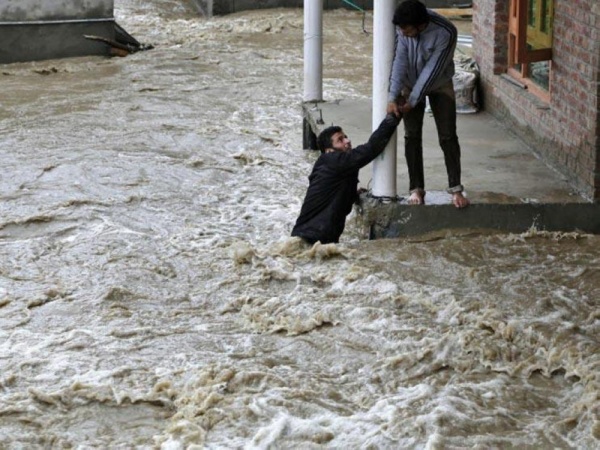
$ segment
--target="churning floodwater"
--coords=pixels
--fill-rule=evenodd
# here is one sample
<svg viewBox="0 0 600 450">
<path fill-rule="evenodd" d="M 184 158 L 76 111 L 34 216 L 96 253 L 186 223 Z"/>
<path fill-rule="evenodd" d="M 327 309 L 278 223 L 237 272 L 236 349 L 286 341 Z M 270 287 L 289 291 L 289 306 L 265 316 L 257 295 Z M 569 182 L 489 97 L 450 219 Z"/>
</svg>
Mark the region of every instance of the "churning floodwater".
<svg viewBox="0 0 600 450">
<path fill-rule="evenodd" d="M 139 40 L 156 48 L 121 58 L 80 58 L 0 66 L 0 449 L 76 448 L 341 449 L 399 449 L 526 448 L 595 449 L 600 445 L 600 237 L 554 233 L 452 235 L 434 239 L 362 240 L 354 212 L 339 245 L 308 246 L 288 236 L 300 209 L 315 154 L 301 149 L 303 11 L 282 9 L 240 13 L 208 20 L 176 1 L 115 1 L 117 22 Z M 335 11 L 325 13 L 325 98 L 369 99 L 371 36 L 362 32 L 360 12 Z"/>
</svg>

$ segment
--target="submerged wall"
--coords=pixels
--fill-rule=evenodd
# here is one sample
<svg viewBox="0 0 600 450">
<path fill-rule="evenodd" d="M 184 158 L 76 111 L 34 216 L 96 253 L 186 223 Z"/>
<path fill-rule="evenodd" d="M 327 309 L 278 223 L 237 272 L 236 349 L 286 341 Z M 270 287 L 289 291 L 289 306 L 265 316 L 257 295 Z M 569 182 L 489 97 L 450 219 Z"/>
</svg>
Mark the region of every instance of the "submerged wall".
<svg viewBox="0 0 600 450">
<path fill-rule="evenodd" d="M 114 0 L 3 0 L 0 4 L 0 63 L 8 63 L 78 56 L 108 54 L 110 48 L 104 44 L 86 39 L 83 35 L 95 35 L 114 40 Z"/>
<path fill-rule="evenodd" d="M 209 4 L 208 8 L 212 8 L 212 14 L 219 15 L 232 13 L 245 10 L 284 7 L 291 7 L 298 8 L 303 7 L 304 0 L 193 0 L 199 3 L 205 3 Z M 351 0 L 348 2 L 341 0 L 323 0 L 323 5 L 324 9 L 332 9 L 343 8 L 354 9 L 373 10 L 374 0 Z M 421 0 L 428 8 L 434 8 L 472 7 L 472 0 Z"/>
<path fill-rule="evenodd" d="M 304 0 L 212 0 L 212 13 L 216 15 L 221 15 L 241 11 L 255 9 L 277 8 L 280 7 L 299 8 L 303 7 Z M 353 8 L 352 5 L 341 0 L 323 0 L 323 5 L 324 9 L 349 8 Z M 351 0 L 352 4 L 360 8 L 367 10 L 373 8 L 373 0 Z"/>
</svg>

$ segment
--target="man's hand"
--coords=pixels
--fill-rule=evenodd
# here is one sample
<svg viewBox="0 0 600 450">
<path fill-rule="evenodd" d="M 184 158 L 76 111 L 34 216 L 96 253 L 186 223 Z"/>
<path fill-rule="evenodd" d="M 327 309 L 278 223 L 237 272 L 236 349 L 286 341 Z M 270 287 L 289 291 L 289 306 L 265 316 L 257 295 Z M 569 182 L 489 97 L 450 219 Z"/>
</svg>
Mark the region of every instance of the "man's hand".
<svg viewBox="0 0 600 450">
<path fill-rule="evenodd" d="M 393 114 L 397 117 L 401 117 L 401 115 L 409 112 L 412 108 L 404 96 L 400 96 L 396 101 L 392 102 L 388 102 L 386 110 L 386 114 Z"/>
<path fill-rule="evenodd" d="M 406 102 L 405 103 L 399 106 L 398 109 L 402 114 L 406 114 L 410 112 L 412 109 L 410 103 Z"/>
<path fill-rule="evenodd" d="M 397 117 L 399 117 L 401 113 L 397 102 L 388 102 L 386 110 L 387 115 L 388 114 L 393 114 Z"/>
</svg>

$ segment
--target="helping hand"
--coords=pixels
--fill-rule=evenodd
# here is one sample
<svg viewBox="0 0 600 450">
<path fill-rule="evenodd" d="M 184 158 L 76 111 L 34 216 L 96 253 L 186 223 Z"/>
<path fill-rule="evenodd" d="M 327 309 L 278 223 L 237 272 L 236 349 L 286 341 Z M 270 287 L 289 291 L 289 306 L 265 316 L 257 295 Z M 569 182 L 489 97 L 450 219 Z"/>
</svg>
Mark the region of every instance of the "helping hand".
<svg viewBox="0 0 600 450">
<path fill-rule="evenodd" d="M 400 117 L 401 113 L 399 106 L 396 102 L 388 102 L 386 109 L 386 113 L 395 115 L 396 117 Z"/>
<path fill-rule="evenodd" d="M 403 114 L 407 114 L 408 113 L 412 110 L 412 106 L 407 102 L 406 102 L 398 107 L 399 111 Z"/>
<path fill-rule="evenodd" d="M 388 102 L 386 110 L 386 114 L 393 114 L 399 118 L 402 114 L 405 114 L 412 110 L 411 106 L 404 97 L 399 97 L 397 101 L 392 102 Z"/>
</svg>

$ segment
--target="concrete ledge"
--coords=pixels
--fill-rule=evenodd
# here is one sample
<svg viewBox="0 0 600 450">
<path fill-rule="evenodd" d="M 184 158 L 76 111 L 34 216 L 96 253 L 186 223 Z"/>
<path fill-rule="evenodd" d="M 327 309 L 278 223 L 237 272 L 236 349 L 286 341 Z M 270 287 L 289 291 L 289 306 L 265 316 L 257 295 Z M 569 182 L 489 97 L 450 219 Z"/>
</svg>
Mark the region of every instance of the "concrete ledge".
<svg viewBox="0 0 600 450">
<path fill-rule="evenodd" d="M 113 40 L 116 32 L 113 14 L 114 0 L 52 0 L 3 0 L 0 4 L 0 64 L 90 55 L 108 55 L 110 50 L 107 45 L 85 39 L 83 35 L 94 35 Z"/>
<path fill-rule="evenodd" d="M 361 212 L 359 218 L 370 239 L 391 238 L 420 235 L 447 230 L 489 230 L 518 233 L 525 232 L 533 227 L 538 230 L 547 231 L 578 232 L 600 234 L 600 204 L 584 203 L 528 204 L 474 204 L 464 209 L 458 210 L 452 205 L 428 205 L 422 206 L 408 205 L 397 202 L 386 204 L 364 194 L 361 197 Z"/>
<path fill-rule="evenodd" d="M 115 25 L 114 20 L 110 19 L 105 21 L 91 22 L 59 23 L 23 25 L 6 25 L 0 26 L 0 34 L 4 37 L 0 47 L 0 64 L 10 63 L 92 55 L 109 55 L 110 48 L 105 44 L 86 39 L 83 35 L 95 35 L 114 40 L 115 34 Z"/>
</svg>

